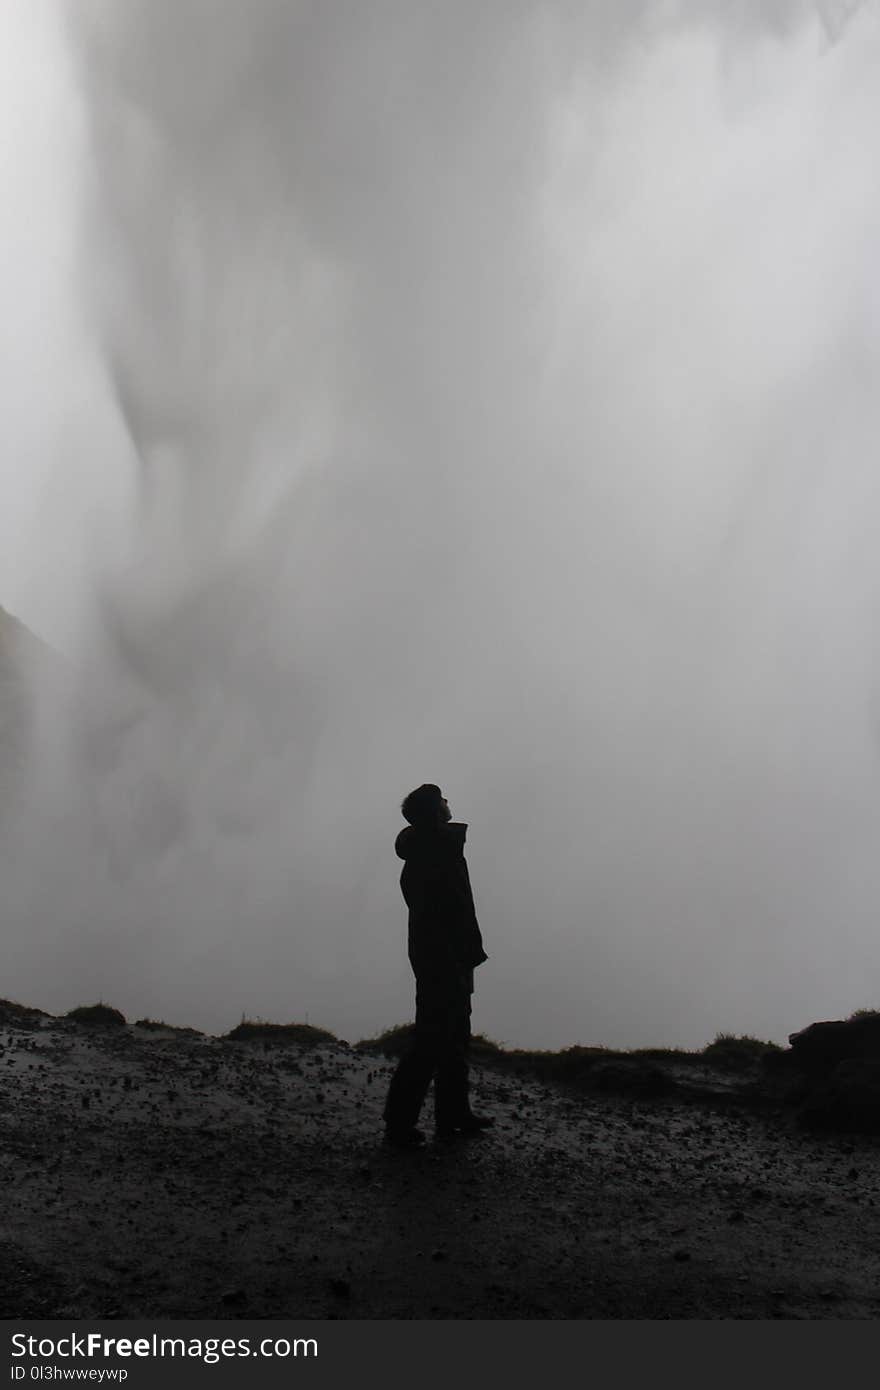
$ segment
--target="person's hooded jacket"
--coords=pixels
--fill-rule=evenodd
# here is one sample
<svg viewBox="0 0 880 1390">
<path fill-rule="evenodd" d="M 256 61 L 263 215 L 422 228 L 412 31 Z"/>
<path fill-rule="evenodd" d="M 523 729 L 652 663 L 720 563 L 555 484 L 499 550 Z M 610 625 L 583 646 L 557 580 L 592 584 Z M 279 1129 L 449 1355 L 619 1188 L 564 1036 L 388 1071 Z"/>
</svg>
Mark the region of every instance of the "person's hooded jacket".
<svg viewBox="0 0 880 1390">
<path fill-rule="evenodd" d="M 487 959 L 477 921 L 468 870 L 463 851 L 467 829 L 467 824 L 451 822 L 441 826 L 406 826 L 397 837 L 394 850 L 404 862 L 400 883 L 409 911 L 408 951 L 411 964 L 417 978 L 471 975 L 473 968 Z"/>
</svg>

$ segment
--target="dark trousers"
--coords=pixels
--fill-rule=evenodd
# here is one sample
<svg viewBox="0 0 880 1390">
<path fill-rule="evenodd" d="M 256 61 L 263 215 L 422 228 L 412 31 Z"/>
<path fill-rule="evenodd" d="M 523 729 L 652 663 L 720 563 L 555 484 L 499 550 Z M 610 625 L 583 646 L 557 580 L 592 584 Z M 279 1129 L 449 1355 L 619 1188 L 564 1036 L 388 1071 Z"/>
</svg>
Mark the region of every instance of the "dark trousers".
<svg viewBox="0 0 880 1390">
<path fill-rule="evenodd" d="M 384 1114 L 386 1126 L 404 1130 L 415 1126 L 431 1081 L 435 1080 L 435 1123 L 438 1128 L 457 1124 L 469 1113 L 468 1090 L 468 1050 L 470 1037 L 471 998 L 469 975 L 450 978 L 417 978 L 415 1027 L 410 1044 L 398 1064 L 390 1084 Z"/>
</svg>

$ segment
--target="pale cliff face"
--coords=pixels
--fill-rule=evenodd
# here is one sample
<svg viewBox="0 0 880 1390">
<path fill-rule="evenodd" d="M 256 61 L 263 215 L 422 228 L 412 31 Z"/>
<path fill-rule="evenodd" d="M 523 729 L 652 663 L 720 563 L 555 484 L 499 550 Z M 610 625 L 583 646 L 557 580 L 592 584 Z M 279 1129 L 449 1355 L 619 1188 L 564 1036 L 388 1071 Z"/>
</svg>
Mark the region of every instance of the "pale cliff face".
<svg viewBox="0 0 880 1390">
<path fill-rule="evenodd" d="M 57 663 L 56 655 L 18 619 L 0 606 L 0 819 L 16 808 L 23 790 L 28 751 L 35 721 L 39 682 L 43 676 L 48 676 Z"/>
<path fill-rule="evenodd" d="M 35 668 L 45 663 L 53 663 L 54 655 L 50 648 L 38 638 L 16 617 L 0 606 L 0 680 L 28 680 L 35 672 Z"/>
</svg>

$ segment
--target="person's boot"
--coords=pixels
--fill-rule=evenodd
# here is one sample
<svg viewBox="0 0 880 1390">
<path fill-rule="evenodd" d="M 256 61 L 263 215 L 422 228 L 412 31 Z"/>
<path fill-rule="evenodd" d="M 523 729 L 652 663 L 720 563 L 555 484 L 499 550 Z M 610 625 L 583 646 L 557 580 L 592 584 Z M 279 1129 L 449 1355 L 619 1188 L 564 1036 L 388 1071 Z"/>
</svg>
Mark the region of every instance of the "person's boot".
<svg viewBox="0 0 880 1390">
<path fill-rule="evenodd" d="M 460 1120 L 457 1126 L 463 1133 L 475 1133 L 494 1126 L 495 1122 L 495 1116 L 484 1115 L 470 1112 Z"/>
<path fill-rule="evenodd" d="M 457 1119 L 452 1123 L 442 1122 L 436 1126 L 435 1137 L 439 1140 L 450 1140 L 462 1135 L 475 1134 L 491 1127 L 496 1123 L 494 1117 L 467 1112 L 467 1114 Z"/>
<path fill-rule="evenodd" d="M 425 1144 L 425 1134 L 417 1128 L 413 1127 L 386 1126 L 385 1135 L 385 1142 L 394 1147 L 412 1149 L 417 1148 Z"/>
</svg>

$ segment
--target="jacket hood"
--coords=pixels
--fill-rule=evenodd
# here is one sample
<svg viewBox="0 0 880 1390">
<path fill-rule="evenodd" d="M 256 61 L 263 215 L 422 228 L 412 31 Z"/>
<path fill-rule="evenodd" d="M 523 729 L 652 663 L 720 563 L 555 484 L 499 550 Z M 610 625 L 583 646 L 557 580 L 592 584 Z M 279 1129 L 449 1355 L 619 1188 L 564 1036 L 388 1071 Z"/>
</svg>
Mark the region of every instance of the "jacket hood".
<svg viewBox="0 0 880 1390">
<path fill-rule="evenodd" d="M 443 826 L 430 827 L 406 826 L 399 832 L 395 842 L 395 853 L 403 860 L 418 857 L 423 854 L 436 853 L 439 849 L 462 850 L 466 839 L 467 823 L 450 822 Z"/>
</svg>

